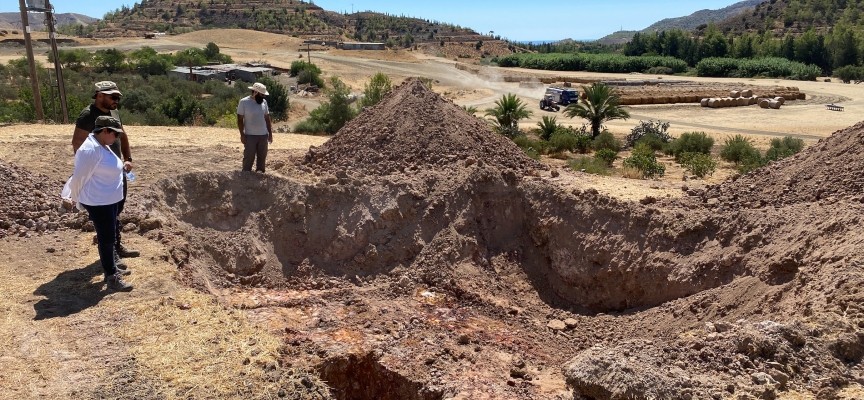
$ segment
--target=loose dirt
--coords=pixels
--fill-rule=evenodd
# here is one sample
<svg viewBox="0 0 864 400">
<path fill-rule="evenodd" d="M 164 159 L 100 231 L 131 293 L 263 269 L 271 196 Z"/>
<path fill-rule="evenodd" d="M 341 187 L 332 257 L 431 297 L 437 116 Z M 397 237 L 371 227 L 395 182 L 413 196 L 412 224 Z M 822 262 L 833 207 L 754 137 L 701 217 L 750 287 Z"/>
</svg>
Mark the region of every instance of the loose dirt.
<svg viewBox="0 0 864 400">
<path fill-rule="evenodd" d="M 166 256 L 178 266 L 181 281 L 211 294 L 226 308 L 243 310 L 251 322 L 283 337 L 280 364 L 315 373 L 328 383 L 330 397 L 348 399 L 535 398 L 857 398 L 864 380 L 859 362 L 864 352 L 861 286 L 863 277 L 860 167 L 854 157 L 864 147 L 864 124 L 838 132 L 795 157 L 718 186 L 681 188 L 681 196 L 622 200 L 579 185 L 536 164 L 507 142 L 417 81 L 408 81 L 322 146 L 290 157 L 277 176 L 236 172 L 197 172 L 165 178 L 136 194 L 124 219 L 146 237 L 164 244 Z"/>
</svg>

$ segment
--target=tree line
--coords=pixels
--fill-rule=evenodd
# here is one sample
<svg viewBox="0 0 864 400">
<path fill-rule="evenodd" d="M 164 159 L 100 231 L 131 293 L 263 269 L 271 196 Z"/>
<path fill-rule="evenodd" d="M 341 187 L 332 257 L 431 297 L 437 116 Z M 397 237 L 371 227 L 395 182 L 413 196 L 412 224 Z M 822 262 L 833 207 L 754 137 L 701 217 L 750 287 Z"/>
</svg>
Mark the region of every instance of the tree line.
<svg viewBox="0 0 864 400">
<path fill-rule="evenodd" d="M 833 70 L 849 65 L 861 65 L 864 52 L 864 40 L 849 24 L 837 24 L 830 32 L 821 33 L 812 28 L 799 36 L 788 34 L 781 38 L 775 38 L 769 30 L 762 34 L 748 33 L 739 36 L 725 35 L 713 23 L 706 25 L 702 37 L 695 37 L 689 32 L 678 29 L 649 34 L 637 33 L 630 42 L 623 46 L 622 53 L 629 56 L 659 55 L 679 58 L 694 67 L 702 60 L 708 58 L 722 58 L 751 59 L 769 57 L 776 57 L 819 67 L 826 74 L 830 74 Z"/>
</svg>

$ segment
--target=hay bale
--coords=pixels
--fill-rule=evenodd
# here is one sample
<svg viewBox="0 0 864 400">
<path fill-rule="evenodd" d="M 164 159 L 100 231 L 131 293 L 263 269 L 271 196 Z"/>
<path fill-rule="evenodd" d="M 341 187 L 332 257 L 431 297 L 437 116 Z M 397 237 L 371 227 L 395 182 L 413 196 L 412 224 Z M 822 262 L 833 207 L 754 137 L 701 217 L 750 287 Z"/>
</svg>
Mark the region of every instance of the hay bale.
<svg viewBox="0 0 864 400">
<path fill-rule="evenodd" d="M 761 108 L 765 109 L 769 108 L 769 100 L 767 99 L 761 99 L 758 104 Z"/>
<path fill-rule="evenodd" d="M 775 97 L 774 100 L 778 102 L 779 102 L 780 106 L 781 105 L 785 103 L 785 98 L 781 97 Z"/>
<path fill-rule="evenodd" d="M 748 98 L 748 105 L 754 105 L 758 103 L 758 101 L 757 97 L 753 96 L 752 96 Z"/>
<path fill-rule="evenodd" d="M 708 98 L 704 98 L 702 99 L 701 99 L 700 103 L 702 107 L 707 107 L 710 99 Z"/>
<path fill-rule="evenodd" d="M 708 102 L 708 107 L 714 108 L 718 108 L 721 107 L 721 102 L 719 98 L 710 98 Z"/>
<path fill-rule="evenodd" d="M 775 100 L 769 100 L 769 107 L 772 109 L 779 109 L 783 103 L 779 101 Z"/>
<path fill-rule="evenodd" d="M 738 91 L 734 91 L 734 90 L 730 92 L 730 97 L 734 99 L 740 97 L 740 92 Z"/>
<path fill-rule="evenodd" d="M 741 92 L 741 96 L 744 97 L 752 97 L 753 95 L 752 90 L 746 89 L 748 90 L 742 90 Z"/>
<path fill-rule="evenodd" d="M 806 100 L 806 94 L 802 92 L 799 92 L 797 95 L 797 99 L 800 100 Z"/>
</svg>

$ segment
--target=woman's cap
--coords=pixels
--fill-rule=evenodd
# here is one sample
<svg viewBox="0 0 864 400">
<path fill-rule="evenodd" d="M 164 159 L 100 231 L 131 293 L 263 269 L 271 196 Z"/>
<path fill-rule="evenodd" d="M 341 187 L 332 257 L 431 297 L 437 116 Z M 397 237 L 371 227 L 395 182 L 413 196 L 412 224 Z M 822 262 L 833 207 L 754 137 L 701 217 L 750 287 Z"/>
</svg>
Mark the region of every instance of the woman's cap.
<svg viewBox="0 0 864 400">
<path fill-rule="evenodd" d="M 262 94 L 266 96 L 269 95 L 269 94 L 265 85 L 261 83 L 256 83 L 252 86 L 247 88 Z"/>
<path fill-rule="evenodd" d="M 95 99 L 97 94 L 101 93 L 109 95 L 112 94 L 117 94 L 122 96 L 122 94 L 117 86 L 115 82 L 109 81 L 102 81 L 95 84 L 96 88 L 96 92 L 92 98 Z"/>
<path fill-rule="evenodd" d="M 98 116 L 95 121 L 95 128 L 93 132 L 99 132 L 106 128 L 114 131 L 118 133 L 123 133 L 122 125 L 120 121 L 114 117 L 108 116 Z"/>
</svg>

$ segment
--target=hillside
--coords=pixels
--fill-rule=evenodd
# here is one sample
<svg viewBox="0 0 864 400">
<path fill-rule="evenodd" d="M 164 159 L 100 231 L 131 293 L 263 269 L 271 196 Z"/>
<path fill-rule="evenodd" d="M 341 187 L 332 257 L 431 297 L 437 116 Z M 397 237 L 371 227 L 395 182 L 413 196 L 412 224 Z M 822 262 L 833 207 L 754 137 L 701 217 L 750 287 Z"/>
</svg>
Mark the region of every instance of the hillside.
<svg viewBox="0 0 864 400">
<path fill-rule="evenodd" d="M 767 31 L 772 31 L 776 37 L 784 36 L 788 33 L 797 36 L 812 28 L 817 32 L 825 32 L 840 24 L 859 26 L 864 24 L 860 7 L 853 1 L 834 3 L 830 6 L 825 6 L 822 1 L 810 0 L 778 0 L 760 4 L 751 12 L 718 22 L 718 27 L 725 32 L 732 32 L 736 34 L 751 33 L 761 33 Z"/>
<path fill-rule="evenodd" d="M 720 21 L 737 16 L 746 11 L 751 10 L 765 0 L 745 0 L 720 9 L 714 10 L 703 9 L 686 16 L 674 18 L 667 18 L 659 21 L 640 31 L 619 31 L 609 35 L 599 40 L 602 43 L 612 44 L 625 42 L 633 37 L 636 32 L 649 33 L 677 29 L 681 29 L 686 31 L 693 30 L 700 26 L 713 21 Z"/>
<path fill-rule="evenodd" d="M 54 14 L 58 26 L 63 26 L 77 24 L 87 25 L 96 23 L 99 20 L 85 15 L 73 13 Z M 7 29 L 21 29 L 21 22 L 20 13 L 16 12 L 5 12 L 0 14 L 0 28 Z M 43 13 L 28 13 L 28 17 L 33 27 L 38 30 L 44 29 L 42 22 L 45 18 Z"/>
<path fill-rule="evenodd" d="M 171 33 L 182 33 L 201 29 L 224 28 L 239 28 L 286 34 L 299 37 L 314 37 L 318 39 L 389 42 L 406 46 L 426 42 L 478 41 L 485 39 L 472 30 L 435 21 L 370 12 L 360 12 L 345 14 L 328 11 L 312 3 L 298 0 L 249 0 L 242 2 L 231 0 L 144 0 L 140 3 L 105 14 L 105 25 L 92 34 L 95 37 L 141 36 L 147 32 L 159 31 Z"/>
</svg>

